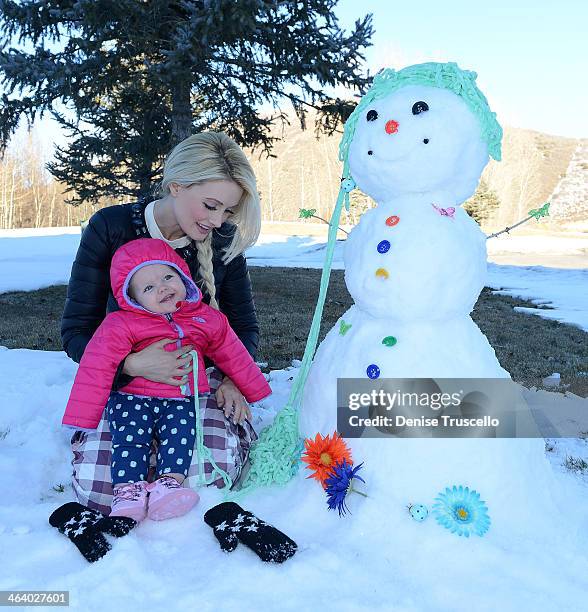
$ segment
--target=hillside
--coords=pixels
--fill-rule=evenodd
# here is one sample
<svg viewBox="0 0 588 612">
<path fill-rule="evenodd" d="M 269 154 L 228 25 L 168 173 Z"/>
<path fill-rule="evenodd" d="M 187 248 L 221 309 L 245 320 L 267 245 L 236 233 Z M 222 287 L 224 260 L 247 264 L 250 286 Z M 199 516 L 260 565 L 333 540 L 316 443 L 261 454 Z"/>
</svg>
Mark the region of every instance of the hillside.
<svg viewBox="0 0 588 612">
<path fill-rule="evenodd" d="M 493 229 L 511 224 L 526 217 L 529 209 L 538 207 L 547 201 L 551 201 L 550 214 L 552 218 L 557 214 L 560 222 L 564 220 L 569 207 L 562 207 L 562 201 L 555 201 L 552 196 L 562 180 L 566 178 L 574 152 L 582 141 L 550 135 L 534 131 L 506 127 L 504 133 L 501 163 L 491 160 L 482 175 L 490 189 L 496 193 L 500 201 L 500 207 L 488 223 L 488 227 Z M 555 229 L 553 221 L 541 221 L 544 229 Z"/>
<path fill-rule="evenodd" d="M 558 229 L 577 217 L 586 217 L 586 143 L 578 140 L 549 135 L 534 131 L 506 127 L 503 143 L 503 161 L 491 162 L 482 174 L 488 186 L 499 198 L 500 206 L 487 223 L 487 229 L 507 226 L 526 216 L 526 212 L 548 200 L 557 188 L 557 198 L 553 198 L 554 221 L 549 223 L 551 229 Z M 302 131 L 297 120 L 292 120 L 291 125 L 275 133 L 281 137 L 274 145 L 274 158 L 267 158 L 257 152 L 249 152 L 257 175 L 259 188 L 262 196 L 263 218 L 268 221 L 289 221 L 297 219 L 299 208 L 315 208 L 318 215 L 327 218 L 332 210 L 337 196 L 341 167 L 338 157 L 340 134 L 315 136 L 312 118 L 308 118 L 308 130 Z M 342 219 L 344 223 L 357 222 L 355 217 Z M 566 176 L 569 166 L 573 178 Z"/>
</svg>

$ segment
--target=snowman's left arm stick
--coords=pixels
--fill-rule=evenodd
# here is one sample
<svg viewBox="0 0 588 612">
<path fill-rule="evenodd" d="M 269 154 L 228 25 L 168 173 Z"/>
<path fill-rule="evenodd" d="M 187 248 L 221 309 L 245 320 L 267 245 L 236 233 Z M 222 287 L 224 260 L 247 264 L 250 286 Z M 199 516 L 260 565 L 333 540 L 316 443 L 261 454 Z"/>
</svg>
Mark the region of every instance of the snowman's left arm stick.
<svg viewBox="0 0 588 612">
<path fill-rule="evenodd" d="M 534 218 L 538 220 L 542 217 L 549 216 L 549 209 L 550 203 L 548 202 L 538 209 L 533 209 L 529 211 L 529 216 L 512 226 L 508 226 L 500 231 L 487 236 L 487 240 L 498 236 L 504 233 L 509 233 L 513 229 L 527 222 L 531 219 Z"/>
</svg>

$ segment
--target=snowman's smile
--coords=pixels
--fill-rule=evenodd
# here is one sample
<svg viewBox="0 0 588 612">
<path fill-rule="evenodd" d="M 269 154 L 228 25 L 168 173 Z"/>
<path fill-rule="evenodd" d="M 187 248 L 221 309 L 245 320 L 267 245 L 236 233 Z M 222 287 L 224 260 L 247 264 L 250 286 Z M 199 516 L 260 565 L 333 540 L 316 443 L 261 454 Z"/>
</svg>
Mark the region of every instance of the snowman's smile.
<svg viewBox="0 0 588 612">
<path fill-rule="evenodd" d="M 395 155 L 376 154 L 373 148 L 368 149 L 367 154 L 368 156 L 372 156 L 376 155 L 377 158 L 386 162 L 396 162 L 406 157 L 410 156 L 413 152 L 419 145 L 417 144 L 409 150 L 404 150 Z M 425 138 L 421 141 L 425 146 L 430 142 L 430 138 Z"/>
</svg>

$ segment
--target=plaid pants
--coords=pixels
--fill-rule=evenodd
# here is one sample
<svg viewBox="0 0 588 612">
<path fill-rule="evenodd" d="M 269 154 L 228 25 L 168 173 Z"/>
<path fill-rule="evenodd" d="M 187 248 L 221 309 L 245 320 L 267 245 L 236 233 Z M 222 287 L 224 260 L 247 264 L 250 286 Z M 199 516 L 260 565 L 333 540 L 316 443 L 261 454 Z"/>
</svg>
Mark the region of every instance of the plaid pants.
<svg viewBox="0 0 588 612">
<path fill-rule="evenodd" d="M 73 455 L 72 487 L 80 503 L 105 514 L 110 514 L 113 493 L 111 478 L 111 434 L 105 413 L 96 430 L 91 432 L 76 431 L 71 440 Z M 257 439 L 257 435 L 249 422 L 245 420 L 241 426 L 225 418 L 223 411 L 216 404 L 215 392 L 222 382 L 222 375 L 215 368 L 209 368 L 207 372 L 211 393 L 199 396 L 200 413 L 204 415 L 203 424 L 204 444 L 210 450 L 217 465 L 229 474 L 234 483 L 237 480 L 247 460 L 251 443 Z M 195 451 L 186 481 L 186 486 L 195 486 L 197 481 L 198 467 Z M 151 444 L 149 482 L 155 474 L 157 443 L 154 439 Z M 204 462 L 204 473 L 208 479 L 212 474 L 213 466 L 208 462 Z M 213 484 L 219 487 L 225 486 L 220 477 Z"/>
</svg>

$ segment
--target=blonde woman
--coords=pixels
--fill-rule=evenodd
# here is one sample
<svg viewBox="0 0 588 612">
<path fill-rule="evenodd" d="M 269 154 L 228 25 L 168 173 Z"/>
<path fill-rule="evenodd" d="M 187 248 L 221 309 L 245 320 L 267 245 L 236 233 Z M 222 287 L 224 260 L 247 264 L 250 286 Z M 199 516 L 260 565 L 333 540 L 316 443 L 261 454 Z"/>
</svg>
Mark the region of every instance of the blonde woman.
<svg viewBox="0 0 588 612">
<path fill-rule="evenodd" d="M 258 344 L 259 330 L 244 250 L 254 244 L 259 235 L 261 219 L 259 199 L 254 173 L 245 155 L 236 143 L 223 133 L 206 132 L 190 136 L 175 147 L 165 162 L 162 181 L 155 201 L 113 206 L 102 209 L 93 215 L 84 231 L 72 269 L 61 326 L 63 348 L 73 360 L 79 363 L 87 344 L 107 313 L 118 308 L 110 287 L 109 272 L 112 256 L 121 245 L 138 238 L 156 238 L 164 240 L 184 259 L 201 288 L 206 302 L 226 315 L 232 328 L 254 359 Z M 204 444 L 212 451 L 214 461 L 236 481 L 247 459 L 250 446 L 257 436 L 250 423 L 251 413 L 246 401 L 230 379 L 215 368 L 208 371 L 211 391 L 204 416 Z M 97 430 L 76 432 L 72 438 L 73 489 L 82 504 L 108 514 L 113 500 L 110 474 L 111 438 L 107 420 L 104 416 Z M 130 355 L 119 366 L 113 389 L 118 389 L 137 376 L 156 382 L 179 385 L 190 370 L 189 345 L 175 351 L 166 351 L 164 346 L 176 340 L 171 337 Z M 213 466 L 205 462 L 206 475 L 212 474 Z M 220 478 L 215 484 L 222 486 Z"/>
</svg>

